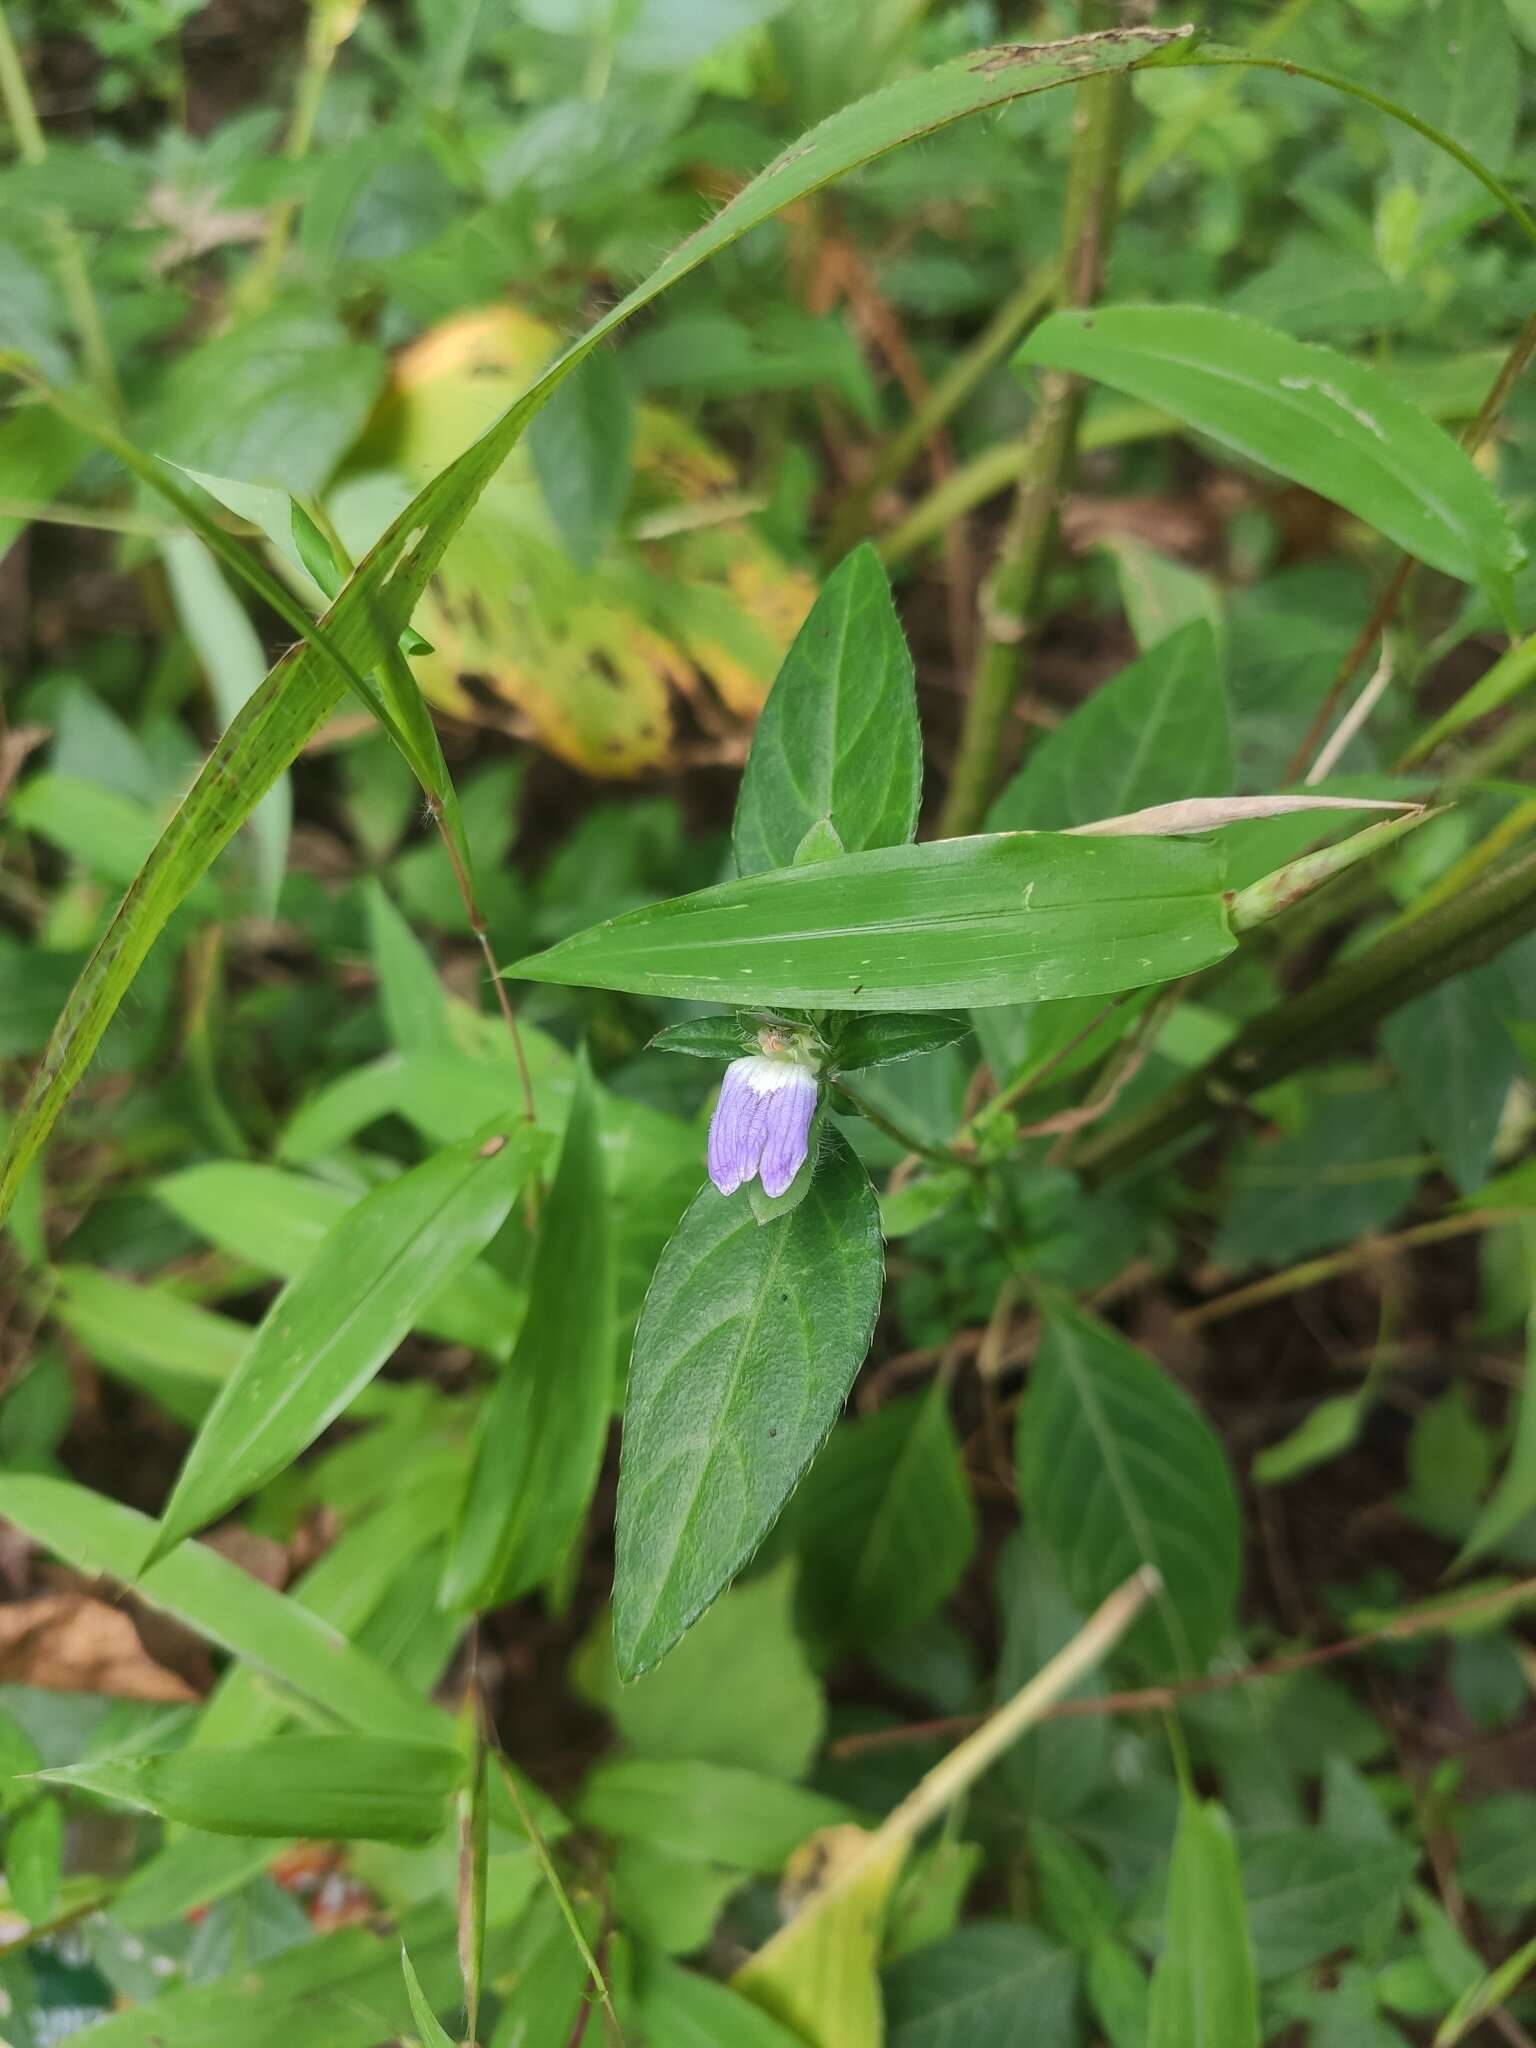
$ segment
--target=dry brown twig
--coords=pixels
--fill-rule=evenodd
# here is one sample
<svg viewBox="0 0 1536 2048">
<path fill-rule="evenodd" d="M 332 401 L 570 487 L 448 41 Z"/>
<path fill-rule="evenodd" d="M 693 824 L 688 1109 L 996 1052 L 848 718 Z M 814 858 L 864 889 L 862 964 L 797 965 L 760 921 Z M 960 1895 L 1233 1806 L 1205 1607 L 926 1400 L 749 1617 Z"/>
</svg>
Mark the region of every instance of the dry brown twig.
<svg viewBox="0 0 1536 2048">
<path fill-rule="evenodd" d="M 1510 1586 L 1487 1590 L 1419 1612 L 1400 1615 L 1368 1631 L 1305 1651 L 1287 1653 L 1237 1670 L 1212 1673 L 1179 1683 L 1058 1701 L 1041 1718 L 1094 1718 L 1106 1715 L 1172 1711 L 1185 1699 L 1230 1690 L 1267 1679 L 1284 1677 L 1354 1657 L 1388 1642 L 1402 1641 L 1449 1630 L 1479 1613 L 1536 1602 L 1536 1575 Z M 838 1759 L 915 1742 L 950 1738 L 977 1725 L 985 1716 L 965 1714 L 848 1736 L 829 1745 L 828 1755 Z"/>
</svg>

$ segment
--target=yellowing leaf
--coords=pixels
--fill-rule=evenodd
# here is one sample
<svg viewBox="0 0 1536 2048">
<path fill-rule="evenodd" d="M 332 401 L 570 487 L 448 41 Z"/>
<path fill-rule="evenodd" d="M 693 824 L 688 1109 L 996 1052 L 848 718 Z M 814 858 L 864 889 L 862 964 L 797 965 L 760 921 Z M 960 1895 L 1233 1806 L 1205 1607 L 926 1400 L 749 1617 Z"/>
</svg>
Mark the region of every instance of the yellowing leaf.
<svg viewBox="0 0 1536 2048">
<path fill-rule="evenodd" d="M 908 1853 L 905 1840 L 875 1848 L 876 1838 L 853 1825 L 828 1829 L 802 1846 L 786 1868 L 784 1887 L 791 1892 L 811 1887 L 798 1912 L 731 1980 L 734 1989 L 794 2031 L 811 2048 L 879 2048 L 885 2036 L 877 1969 L 886 1904 Z"/>
<path fill-rule="evenodd" d="M 515 450 L 464 523 L 418 611 L 416 624 L 435 650 L 415 662 L 415 671 L 431 699 L 470 723 L 510 723 L 588 774 L 629 777 L 668 763 L 673 749 L 675 698 L 689 699 L 698 722 L 711 730 L 754 718 L 814 594 L 809 578 L 787 565 L 749 522 L 730 460 L 678 416 L 649 405 L 637 411 L 630 523 L 589 568 L 573 561 L 550 513 L 527 451 Z M 498 306 L 455 317 L 430 332 L 397 359 L 390 391 L 357 453 L 362 466 L 404 474 L 413 485 L 467 445 L 557 350 L 555 330 L 513 307 Z"/>
</svg>

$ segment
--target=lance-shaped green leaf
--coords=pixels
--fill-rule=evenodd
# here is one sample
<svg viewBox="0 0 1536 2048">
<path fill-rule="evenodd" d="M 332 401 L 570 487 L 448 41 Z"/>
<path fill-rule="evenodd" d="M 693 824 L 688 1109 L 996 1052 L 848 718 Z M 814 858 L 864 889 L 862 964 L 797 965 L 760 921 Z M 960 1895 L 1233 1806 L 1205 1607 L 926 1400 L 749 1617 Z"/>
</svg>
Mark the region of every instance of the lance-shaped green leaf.
<svg viewBox="0 0 1536 2048">
<path fill-rule="evenodd" d="M 1162 1591 L 1125 1639 L 1125 1651 L 1157 1672 L 1199 1672 L 1231 1622 L 1241 1571 L 1241 1531 L 1234 1487 L 1218 1439 L 1187 1397 L 1153 1361 L 1106 1325 L 1065 1303 L 1049 1309 L 1039 1356 L 1018 1416 L 1018 1485 L 1033 1528 L 1054 1552 L 1072 1599 L 1087 1611 L 1140 1565 L 1152 1565 L 1161 1573 Z"/>
<path fill-rule="evenodd" d="M 442 1598 L 451 1606 L 485 1607 L 541 1585 L 558 1569 L 579 1532 L 597 1480 L 614 1399 L 613 1271 L 607 1199 L 593 1085 L 582 1059 L 554 1181 L 542 1213 L 532 1267 L 528 1310 L 515 1351 L 486 1401 L 465 1503 L 444 1575 Z"/>
<path fill-rule="evenodd" d="M 385 1363 L 412 1327 L 423 1305 L 475 1259 L 503 1224 L 537 1156 L 538 1138 L 529 1126 L 460 1141 L 371 1193 L 342 1216 L 306 1269 L 274 1301 L 240 1365 L 220 1393 L 192 1446 L 164 1514 L 151 1564 L 186 1536 L 280 1472 L 339 1415 Z"/>
<path fill-rule="evenodd" d="M 1164 1945 L 1152 1980 L 1148 2048 L 1258 2048 L 1260 2033 L 1255 1972 L 1237 1854 L 1227 1817 L 1215 1803 L 1202 1804 L 1186 1793 L 1182 1806 L 1169 1883 Z"/>
<path fill-rule="evenodd" d="M 401 1965 L 413 2019 L 422 2048 L 455 2048 L 452 2038 L 437 2019 L 422 1987 L 407 1948 L 401 1944 Z"/>
<path fill-rule="evenodd" d="M 1384 374 L 1333 350 L 1298 341 L 1245 317 L 1205 307 L 1131 305 L 1057 311 L 1034 330 L 1018 354 L 1021 362 L 1074 372 L 1156 405 L 1232 450 L 1338 503 L 1432 567 L 1482 586 L 1514 630 L 1511 576 L 1523 553 L 1498 497 L 1467 454 L 1446 431 L 1405 399 Z"/>
<path fill-rule="evenodd" d="M 1223 958 L 1233 947 L 1223 899 L 1221 855 L 1207 844 L 1035 833 L 993 835 L 890 848 L 744 878 L 635 911 L 590 929 L 507 970 L 522 979 L 723 1002 L 886 1011 L 970 1007 L 1112 992 L 1182 976 Z"/>
<path fill-rule="evenodd" d="M 203 667 L 219 719 L 227 724 L 263 680 L 268 665 L 254 625 L 202 543 L 191 534 L 173 536 L 160 544 L 171 594 L 189 643 Z M 292 796 L 286 780 L 279 781 L 258 806 L 251 823 L 263 912 L 274 916 L 285 870 L 292 818 Z"/>
<path fill-rule="evenodd" d="M 228 1159 L 205 1161 L 179 1170 L 154 1184 L 153 1195 L 197 1234 L 237 1261 L 284 1280 L 297 1280 L 317 1257 L 330 1233 L 360 1198 L 337 1184 L 261 1162 Z M 416 1324 L 424 1332 L 497 1358 L 508 1355 L 523 1308 L 521 1292 L 483 1261 L 460 1273 L 448 1288 L 422 1306 Z M 505 1086 L 488 1088 L 479 1099 L 475 1117 L 460 1124 L 489 1125 L 492 1118 L 508 1118 L 504 1128 L 515 1128 L 522 1116 L 510 1075 Z M 386 1102 L 375 1096 L 369 1120 L 420 1100 L 402 1080 Z M 438 1143 L 470 1135 L 464 1128 L 424 1132 Z M 412 1076 L 435 1063 L 427 1059 L 400 1070 Z M 344 1140 L 332 1138 L 328 1151 Z"/>
<path fill-rule="evenodd" d="M 759 718 L 739 793 L 732 834 L 737 868 L 742 875 L 793 865 L 809 834 L 824 826 L 829 849 L 852 852 L 909 842 L 915 829 L 922 783 L 922 751 L 911 656 L 893 604 L 886 572 L 875 550 L 865 543 L 846 558 L 828 579 L 788 653 Z"/>
<path fill-rule="evenodd" d="M 376 1840 L 406 1843 L 429 1841 L 446 1827 L 450 1800 L 464 1778 L 465 1758 L 453 1745 L 373 1739 L 350 1735 L 290 1736 L 233 1748 L 192 1748 L 125 1759 L 110 1759 L 38 1774 L 49 1781 L 138 1806 L 161 1817 L 210 1832 L 245 1836 Z"/>
<path fill-rule="evenodd" d="M 335 709 L 354 676 L 386 665 L 453 536 L 530 421 L 564 380 L 605 337 L 710 257 L 790 204 L 876 157 L 964 117 L 1039 92 L 1177 57 L 1192 44 L 1189 29 L 1145 30 L 1048 46 L 1007 46 L 958 58 L 929 73 L 903 78 L 835 114 L 780 155 L 537 379 L 482 436 L 416 494 L 365 558 L 306 643 L 286 655 L 222 736 L 77 982 L 11 1132 L 0 1170 L 0 1215 L 4 1214 L 144 959 L 169 918 L 266 793 Z M 211 546 L 228 538 L 192 509 Z M 164 480 L 155 465 L 138 456 L 137 464 L 158 487 Z M 280 612 L 287 595 L 277 586 Z"/>
<path fill-rule="evenodd" d="M 871 1341 L 884 1272 L 877 1204 L 863 1168 L 837 1133 L 827 1132 L 809 1193 L 791 1213 L 759 1227 L 743 1194 L 724 1199 L 709 1185 L 700 1192 L 662 1255 L 638 1326 L 629 1380 L 618 1500 L 614 1609 L 615 1653 L 621 1676 L 633 1676 L 661 1657 L 750 1558 L 834 1423 Z"/>
</svg>

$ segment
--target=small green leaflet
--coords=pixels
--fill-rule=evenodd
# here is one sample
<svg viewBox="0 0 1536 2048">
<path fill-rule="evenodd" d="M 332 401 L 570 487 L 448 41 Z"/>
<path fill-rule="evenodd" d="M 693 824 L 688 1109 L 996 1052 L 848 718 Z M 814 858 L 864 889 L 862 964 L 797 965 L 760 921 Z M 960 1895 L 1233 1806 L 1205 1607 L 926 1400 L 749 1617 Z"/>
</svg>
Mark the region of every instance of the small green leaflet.
<svg viewBox="0 0 1536 2048">
<path fill-rule="evenodd" d="M 742 1767 L 682 1758 L 668 1760 L 618 1755 L 599 1762 L 585 1778 L 573 1809 L 581 1821 L 612 1836 L 635 1839 L 688 1860 L 767 1875 L 776 1874 L 798 1845 L 820 1830 L 850 1822 L 855 1814 L 845 1803 L 813 1790 Z"/>
<path fill-rule="evenodd" d="M 585 1058 L 580 1061 L 559 1164 L 541 1216 L 530 1281 L 529 1308 L 514 1352 L 486 1401 L 465 1503 L 444 1574 L 442 1597 L 446 1605 L 486 1607 L 543 1584 L 560 1567 L 577 1535 L 597 1481 L 614 1399 L 613 1318 L 614 1276 L 605 1183 L 593 1083 Z"/>
<path fill-rule="evenodd" d="M 877 1205 L 865 1171 L 836 1131 L 827 1131 L 809 1193 L 790 1213 L 760 1227 L 743 1192 L 726 1199 L 706 1185 L 662 1254 L 637 1330 L 628 1388 L 617 1514 L 614 1610 L 615 1654 L 621 1675 L 631 1678 L 660 1658 L 750 1558 L 834 1423 L 870 1343 L 881 1292 L 883 1261 Z"/>
<path fill-rule="evenodd" d="M 430 954 L 377 880 L 370 877 L 363 890 L 373 963 L 378 980 L 378 993 L 390 1041 L 400 1055 L 424 1054 L 451 1057 L 455 1051 L 447 997 Z"/>
<path fill-rule="evenodd" d="M 1224 446 L 1330 499 L 1373 526 L 1422 562 L 1484 589 L 1514 634 L 1512 572 L 1524 556 L 1504 509 L 1482 474 L 1448 433 L 1407 401 L 1384 374 L 1333 350 L 1291 338 L 1243 316 L 1203 307 L 1128 305 L 1057 312 L 1040 324 L 1019 351 L 1019 362 L 1076 372 L 1171 412 Z"/>
<path fill-rule="evenodd" d="M 940 1013 L 912 1014 L 890 1013 L 851 1018 L 832 1038 L 832 1066 L 837 1071 L 859 1071 L 898 1062 L 939 1051 L 965 1037 L 971 1027 L 968 1018 Z"/>
<path fill-rule="evenodd" d="M 1461 1194 L 1472 1194 L 1486 1178 L 1505 1102 L 1520 1070 L 1519 1056 L 1504 1020 L 1519 1015 L 1520 999 L 1498 962 L 1453 977 L 1397 1011 L 1381 1028 L 1381 1045 L 1403 1080 L 1403 1105 L 1419 1134 L 1435 1148 Z"/>
<path fill-rule="evenodd" d="M 1245 1830 L 1241 1846 L 1242 1877 L 1255 1969 L 1260 1982 L 1272 1983 L 1317 1964 L 1340 1947 L 1342 1929 L 1354 1935 L 1369 1914 L 1399 1901 L 1420 1857 L 1417 1848 L 1389 1836 L 1378 1842 L 1314 1827 Z"/>
<path fill-rule="evenodd" d="M 826 1701 L 794 1622 L 795 1566 L 788 1560 L 771 1570 L 757 1572 L 724 1593 L 656 1668 L 626 1685 L 618 1680 L 613 1661 L 611 1615 L 599 1618 L 578 1653 L 576 1672 L 578 1689 L 612 1718 L 626 1747 L 639 1756 L 730 1764 L 793 1782 L 805 1776 L 814 1761 L 825 1726 Z"/>
<path fill-rule="evenodd" d="M 663 1050 L 699 1057 L 729 1061 L 742 1056 L 749 1048 L 748 1034 L 737 1014 L 732 1012 L 686 1019 L 662 1029 L 649 1041 L 648 1050 Z"/>
<path fill-rule="evenodd" d="M 221 1391 L 182 1467 L 149 1562 L 162 1558 L 180 1540 L 281 1471 L 337 1417 L 379 1370 L 409 1331 L 423 1305 L 477 1257 L 505 1220 L 537 1156 L 540 1141 L 530 1126 L 518 1125 L 451 1145 L 346 1210 L 305 1270 L 275 1300 L 241 1363 Z"/>
<path fill-rule="evenodd" d="M 908 843 L 915 829 L 922 783 L 922 751 L 911 657 L 894 607 L 885 568 L 867 543 L 848 556 L 830 576 L 790 648 L 758 721 L 738 797 L 733 832 L 737 870 L 740 875 L 793 866 L 812 833 L 823 830 L 817 856 Z"/>
<path fill-rule="evenodd" d="M 47 1797 L 35 1800 L 11 1819 L 5 1837 L 5 1876 L 12 1905 L 27 1920 L 35 1925 L 48 1921 L 57 1909 L 61 1887 L 64 1832 L 62 1807 L 56 1799 Z"/>
<path fill-rule="evenodd" d="M 506 972 L 522 979 L 723 1003 L 885 1011 L 985 1006 L 1119 991 L 1181 976 L 1222 959 L 1235 945 L 1225 913 L 1222 855 L 1203 842 L 1032 833 L 994 835 L 893 847 L 744 878 L 625 914 L 517 963 Z"/>
<path fill-rule="evenodd" d="M 234 1748 L 194 1748 L 80 1765 L 39 1774 L 47 1780 L 139 1806 L 164 1818 L 211 1832 L 262 1837 L 377 1840 L 410 1844 L 430 1840 L 447 1826 L 450 1800 L 464 1776 L 464 1756 L 450 1745 L 348 1736 L 291 1736 Z"/>
</svg>

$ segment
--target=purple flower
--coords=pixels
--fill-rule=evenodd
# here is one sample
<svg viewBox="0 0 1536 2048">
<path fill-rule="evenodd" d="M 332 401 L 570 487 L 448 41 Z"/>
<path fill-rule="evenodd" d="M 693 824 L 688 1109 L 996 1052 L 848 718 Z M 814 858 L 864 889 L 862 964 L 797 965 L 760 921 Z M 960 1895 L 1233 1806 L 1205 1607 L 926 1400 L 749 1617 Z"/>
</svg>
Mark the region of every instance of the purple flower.
<svg viewBox="0 0 1536 2048">
<path fill-rule="evenodd" d="M 708 1175 L 721 1194 L 727 1196 L 759 1174 L 764 1192 L 772 1198 L 786 1192 L 807 1156 L 809 1130 L 819 1094 L 814 1070 L 792 1058 L 752 1055 L 732 1061 L 726 1071 L 709 1132 Z"/>
</svg>

